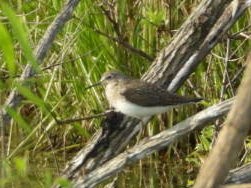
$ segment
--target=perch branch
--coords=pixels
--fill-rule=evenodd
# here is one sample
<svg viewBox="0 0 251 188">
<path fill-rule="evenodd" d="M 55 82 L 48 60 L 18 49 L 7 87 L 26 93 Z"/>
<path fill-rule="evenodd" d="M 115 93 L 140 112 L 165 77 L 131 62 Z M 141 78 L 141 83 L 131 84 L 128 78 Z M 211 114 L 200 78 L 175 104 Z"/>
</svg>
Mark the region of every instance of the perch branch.
<svg viewBox="0 0 251 188">
<path fill-rule="evenodd" d="M 76 187 L 93 187 L 102 181 L 121 171 L 125 165 L 131 164 L 131 163 L 139 160 L 149 155 L 166 147 L 178 139 L 190 133 L 195 130 L 204 128 L 209 123 L 214 121 L 228 112 L 233 102 L 233 98 L 228 100 L 227 100 L 218 104 L 208 108 L 185 120 L 179 123 L 171 128 L 151 137 L 147 138 L 143 140 L 137 145 L 126 151 L 120 154 L 102 165 L 98 168 L 94 170 L 90 173 L 83 177 L 79 177 L 76 183 Z"/>
</svg>

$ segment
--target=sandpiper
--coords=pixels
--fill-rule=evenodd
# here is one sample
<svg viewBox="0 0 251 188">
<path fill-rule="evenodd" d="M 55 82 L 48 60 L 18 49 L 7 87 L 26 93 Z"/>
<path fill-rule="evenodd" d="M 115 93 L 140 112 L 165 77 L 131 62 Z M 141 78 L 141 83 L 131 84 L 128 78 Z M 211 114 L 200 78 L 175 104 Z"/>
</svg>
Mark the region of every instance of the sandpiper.
<svg viewBox="0 0 251 188">
<path fill-rule="evenodd" d="M 194 103 L 203 99 L 199 98 L 196 98 L 180 96 L 169 92 L 158 86 L 141 80 L 132 78 L 121 73 L 117 71 L 110 71 L 103 74 L 101 80 L 97 83 L 88 87 L 89 88 L 96 86 L 101 84 L 105 86 L 105 91 L 106 97 L 111 107 L 115 109 L 115 111 L 120 112 L 126 115 L 138 118 L 139 119 L 157 114 L 163 113 L 174 107 L 190 103 Z"/>
</svg>

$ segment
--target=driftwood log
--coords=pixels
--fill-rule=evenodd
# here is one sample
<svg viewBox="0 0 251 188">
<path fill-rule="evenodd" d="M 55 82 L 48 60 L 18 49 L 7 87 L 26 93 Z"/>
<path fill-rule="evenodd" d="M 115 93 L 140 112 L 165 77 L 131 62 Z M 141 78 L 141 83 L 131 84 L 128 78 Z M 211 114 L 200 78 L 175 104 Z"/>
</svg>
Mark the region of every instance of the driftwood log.
<svg viewBox="0 0 251 188">
<path fill-rule="evenodd" d="M 205 110 L 181 123 L 176 127 L 144 140 L 132 148 L 122 153 L 129 142 L 145 124 L 133 118 L 125 117 L 121 114 L 115 113 L 110 114 L 103 123 L 104 128 L 96 133 L 93 138 L 68 164 L 63 172 L 62 176 L 72 181 L 76 187 L 92 187 L 96 185 L 100 182 L 110 177 L 122 169 L 125 165 L 138 160 L 166 146 L 176 139 L 190 132 L 199 127 L 205 126 L 216 118 L 228 112 L 228 111 L 233 100 L 229 100 L 212 107 L 213 111 L 209 114 L 210 108 Z M 251 3 L 247 1 L 228 1 L 204 0 L 182 26 L 168 46 L 161 51 L 149 69 L 142 78 L 146 81 L 154 83 L 173 92 L 177 90 L 193 71 L 199 63 L 210 51 Z M 148 123 L 148 118 L 143 121 Z M 218 115 L 216 112 L 218 108 Z"/>
</svg>

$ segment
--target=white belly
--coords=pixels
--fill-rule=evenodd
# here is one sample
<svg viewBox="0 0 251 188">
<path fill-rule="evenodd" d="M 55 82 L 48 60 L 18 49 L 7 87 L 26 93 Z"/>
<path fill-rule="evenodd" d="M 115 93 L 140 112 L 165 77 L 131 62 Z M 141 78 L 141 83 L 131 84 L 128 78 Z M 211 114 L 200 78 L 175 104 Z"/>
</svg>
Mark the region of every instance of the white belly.
<svg viewBox="0 0 251 188">
<path fill-rule="evenodd" d="M 135 117 L 137 118 L 141 118 L 163 113 L 167 111 L 172 107 L 146 107 L 137 105 L 124 100 L 120 100 L 118 101 L 117 101 L 112 104 L 116 111 L 120 112 L 129 116 Z"/>
<path fill-rule="evenodd" d="M 115 108 L 115 111 L 120 112 L 126 115 L 134 117 L 141 119 L 144 117 L 153 116 L 151 115 L 160 114 L 165 112 L 169 109 L 173 107 L 172 106 L 164 107 L 146 107 L 137 105 L 128 101 L 121 95 L 120 96 L 120 92 L 124 92 L 120 90 L 119 89 L 116 84 L 111 83 L 106 86 L 106 91 L 105 89 L 106 96 L 109 102 L 111 107 Z"/>
</svg>

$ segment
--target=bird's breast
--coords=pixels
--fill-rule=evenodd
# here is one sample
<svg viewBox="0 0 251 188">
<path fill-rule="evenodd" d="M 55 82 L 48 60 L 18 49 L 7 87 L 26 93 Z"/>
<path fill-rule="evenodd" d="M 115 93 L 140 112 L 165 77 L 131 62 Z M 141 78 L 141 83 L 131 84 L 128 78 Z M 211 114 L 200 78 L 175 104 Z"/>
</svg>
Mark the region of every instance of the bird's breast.
<svg viewBox="0 0 251 188">
<path fill-rule="evenodd" d="M 119 86 L 118 88 L 117 84 L 113 83 L 115 84 L 112 83 L 110 84 L 108 84 L 105 89 L 105 91 L 106 97 L 111 107 L 112 107 L 116 108 L 116 104 L 117 102 L 115 101 L 120 100 L 118 99 L 122 96 L 118 93 L 120 93 Z"/>
</svg>

